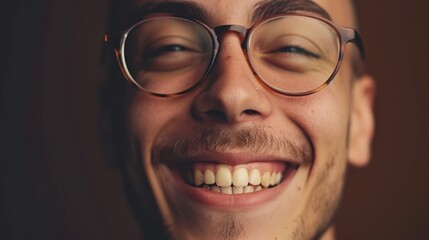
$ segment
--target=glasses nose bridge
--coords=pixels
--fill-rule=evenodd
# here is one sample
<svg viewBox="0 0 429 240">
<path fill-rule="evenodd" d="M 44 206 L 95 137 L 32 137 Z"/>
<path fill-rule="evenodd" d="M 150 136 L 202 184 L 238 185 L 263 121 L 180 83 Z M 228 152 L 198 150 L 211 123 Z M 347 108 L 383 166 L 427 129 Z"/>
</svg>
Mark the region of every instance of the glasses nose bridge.
<svg viewBox="0 0 429 240">
<path fill-rule="evenodd" d="M 222 25 L 214 28 L 214 31 L 217 38 L 219 39 L 227 32 L 233 32 L 237 33 L 240 38 L 240 42 L 241 42 L 243 49 L 244 47 L 244 43 L 247 36 L 249 30 L 245 27 L 240 25 Z"/>
</svg>

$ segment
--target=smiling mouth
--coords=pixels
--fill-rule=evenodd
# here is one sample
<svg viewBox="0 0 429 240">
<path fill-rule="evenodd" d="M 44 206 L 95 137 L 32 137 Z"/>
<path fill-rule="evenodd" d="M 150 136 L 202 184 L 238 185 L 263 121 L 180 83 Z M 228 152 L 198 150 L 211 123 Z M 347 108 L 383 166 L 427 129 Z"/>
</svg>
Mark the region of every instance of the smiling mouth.
<svg viewBox="0 0 429 240">
<path fill-rule="evenodd" d="M 202 190 L 206 190 L 217 193 L 232 195 L 252 193 L 267 190 L 265 189 L 274 188 L 280 184 L 292 174 L 298 167 L 298 165 L 284 162 L 254 162 L 252 163 L 237 165 L 231 165 L 211 163 L 194 163 L 181 167 L 181 176 L 188 185 Z"/>
</svg>

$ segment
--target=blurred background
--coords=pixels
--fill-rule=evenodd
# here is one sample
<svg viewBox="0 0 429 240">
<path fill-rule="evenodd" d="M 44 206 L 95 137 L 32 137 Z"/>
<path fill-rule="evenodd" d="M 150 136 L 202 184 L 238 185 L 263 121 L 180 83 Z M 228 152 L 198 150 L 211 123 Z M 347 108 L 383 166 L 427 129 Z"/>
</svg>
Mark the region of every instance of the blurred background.
<svg viewBox="0 0 429 240">
<path fill-rule="evenodd" d="M 1 56 L 0 60 L 1 98 L 1 143 L 0 150 L 1 218 L 0 239 L 140 239 L 140 231 L 127 204 L 119 172 L 103 159 L 100 137 L 100 112 L 99 88 L 106 76 L 101 63 L 102 36 L 105 31 L 109 6 L 109 0 L 32 0 L 0 0 L 0 26 Z M 429 239 L 429 84 L 429 2 L 422 0 L 387 0 L 369 1 L 359 0 L 357 6 L 360 16 L 361 30 L 366 48 L 368 71 L 376 78 L 378 87 L 375 107 L 377 122 L 372 161 L 366 169 L 350 169 L 342 206 L 336 219 L 338 239 L 358 240 L 401 239 Z"/>
</svg>

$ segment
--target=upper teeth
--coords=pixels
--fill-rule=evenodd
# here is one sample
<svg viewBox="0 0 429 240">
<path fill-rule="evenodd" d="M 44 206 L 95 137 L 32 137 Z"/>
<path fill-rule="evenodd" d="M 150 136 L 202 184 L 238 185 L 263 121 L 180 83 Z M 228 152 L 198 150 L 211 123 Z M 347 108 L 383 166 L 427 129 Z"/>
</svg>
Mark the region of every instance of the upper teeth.
<svg viewBox="0 0 429 240">
<path fill-rule="evenodd" d="M 224 165 L 220 165 L 215 172 L 211 169 L 199 170 L 201 169 L 195 169 L 193 173 L 193 184 L 196 186 L 200 186 L 211 189 L 213 191 L 230 194 L 234 193 L 234 194 L 251 192 L 261 190 L 265 188 L 279 184 L 283 177 L 283 173 L 274 171 L 275 172 L 265 171 L 262 175 L 260 170 L 256 168 L 252 169 L 249 171 L 243 166 L 235 167 L 232 174 L 229 166 Z"/>
</svg>

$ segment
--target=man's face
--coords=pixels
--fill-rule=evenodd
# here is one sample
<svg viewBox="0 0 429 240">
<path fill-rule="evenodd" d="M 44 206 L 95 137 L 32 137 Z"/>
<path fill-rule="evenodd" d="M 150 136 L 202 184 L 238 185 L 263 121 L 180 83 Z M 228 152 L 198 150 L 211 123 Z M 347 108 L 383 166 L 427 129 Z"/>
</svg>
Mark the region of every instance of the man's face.
<svg viewBox="0 0 429 240">
<path fill-rule="evenodd" d="M 363 166 L 368 160 L 367 154 L 372 132 L 372 117 L 370 113 L 370 81 L 361 78 L 353 79 L 351 56 L 357 52 L 352 46 L 347 48 L 342 66 L 331 85 L 316 94 L 300 97 L 291 97 L 274 92 L 265 86 L 255 77 L 241 48 L 241 40 L 237 34 L 224 34 L 219 40 L 221 47 L 217 55 L 217 59 L 207 79 L 190 92 L 176 97 L 162 98 L 139 91 L 133 92 L 129 114 L 131 134 L 135 143 L 135 147 L 166 224 L 174 239 L 307 239 L 322 235 L 329 228 L 340 198 L 347 162 Z M 211 15 L 211 22 L 206 24 L 213 28 L 220 25 L 234 24 L 250 27 L 253 11 L 260 1 L 191 0 Z M 352 8 L 349 1 L 314 1 L 329 14 L 334 22 L 348 27 L 354 27 Z M 137 0 L 137 6 L 143 6 L 147 1 Z"/>
</svg>

